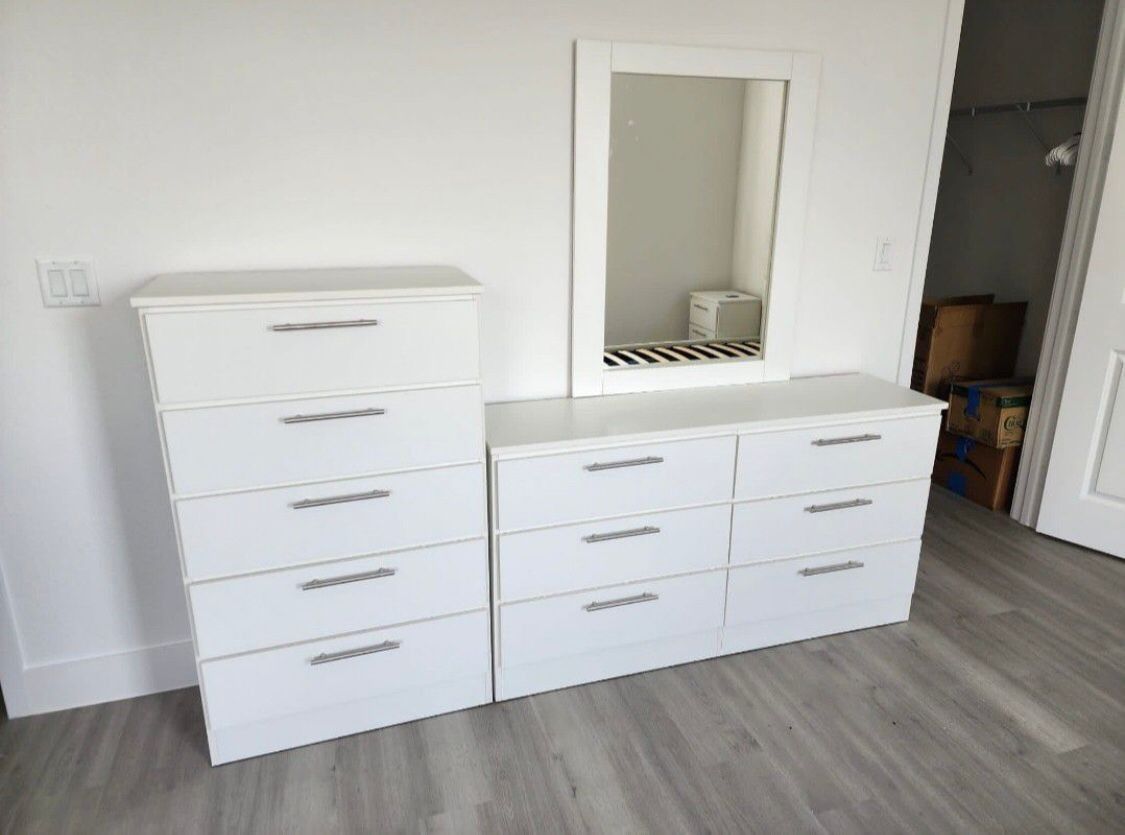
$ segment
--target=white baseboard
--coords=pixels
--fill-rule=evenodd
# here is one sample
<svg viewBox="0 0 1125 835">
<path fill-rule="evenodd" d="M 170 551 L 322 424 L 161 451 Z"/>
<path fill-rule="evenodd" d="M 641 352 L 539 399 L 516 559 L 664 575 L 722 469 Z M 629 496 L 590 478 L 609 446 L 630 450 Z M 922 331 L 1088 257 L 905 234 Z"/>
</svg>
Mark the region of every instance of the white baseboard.
<svg viewBox="0 0 1125 835">
<path fill-rule="evenodd" d="M 131 651 L 24 667 L 17 683 L 21 698 L 7 705 L 11 717 L 38 714 L 145 695 L 194 685 L 198 682 L 192 641 L 186 640 Z M 3 686 L 9 688 L 7 677 Z"/>
</svg>

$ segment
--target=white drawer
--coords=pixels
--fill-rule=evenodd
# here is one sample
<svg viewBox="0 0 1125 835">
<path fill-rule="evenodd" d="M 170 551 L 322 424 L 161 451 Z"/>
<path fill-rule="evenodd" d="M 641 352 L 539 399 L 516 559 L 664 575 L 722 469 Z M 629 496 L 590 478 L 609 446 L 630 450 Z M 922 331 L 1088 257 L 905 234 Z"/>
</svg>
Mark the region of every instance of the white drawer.
<svg viewBox="0 0 1125 835">
<path fill-rule="evenodd" d="M 599 449 L 567 454 L 501 461 L 498 466 L 497 500 L 500 530 L 509 530 L 729 500 L 731 493 L 735 448 L 734 435 L 675 442 Z"/>
<path fill-rule="evenodd" d="M 257 722 L 283 716 L 294 716 L 323 707 L 346 704 L 378 695 L 434 686 L 489 669 L 488 613 L 478 612 L 204 662 L 199 666 L 211 728 L 220 728 Z M 378 716 L 371 716 L 370 726 L 381 724 Z"/>
<path fill-rule="evenodd" d="M 374 394 L 165 411 L 163 421 L 173 488 L 182 494 L 274 485 L 480 460 L 483 456 L 482 408 L 479 385 Z"/>
<path fill-rule="evenodd" d="M 881 482 L 929 477 L 933 467 L 933 456 L 940 419 L 936 416 L 838 425 L 791 431 L 744 434 L 739 437 L 738 461 L 735 499 L 776 496 Z"/>
<path fill-rule="evenodd" d="M 146 314 L 145 322 L 158 401 L 166 404 L 475 380 L 478 376 L 477 306 L 473 300 L 443 300 L 439 301 L 160 313 Z"/>
<path fill-rule="evenodd" d="M 716 330 L 719 307 L 718 303 L 714 301 L 692 297 L 689 302 L 690 306 L 689 320 L 691 324 L 696 325 L 704 329 L 712 331 Z"/>
<path fill-rule="evenodd" d="M 637 643 L 649 642 L 660 638 L 697 632 L 722 626 L 726 571 L 714 572 L 612 587 L 562 596 L 500 606 L 500 662 L 506 667 Z"/>
<path fill-rule="evenodd" d="M 693 324 L 689 324 L 687 338 L 690 340 L 701 340 L 703 339 L 714 340 L 716 337 L 715 331 Z"/>
<path fill-rule="evenodd" d="M 735 504 L 733 518 L 730 562 L 734 564 L 848 548 L 881 542 L 920 537 L 931 483 L 926 479 Z"/>
<path fill-rule="evenodd" d="M 470 610 L 488 606 L 488 566 L 484 539 L 372 557 L 195 584 L 189 587 L 199 657 L 209 658 Z"/>
<path fill-rule="evenodd" d="M 637 516 L 501 535 L 498 546 L 499 594 L 504 601 L 532 597 L 578 589 L 624 583 L 640 578 L 683 573 L 725 565 L 728 557 L 731 508 L 721 505 Z"/>
<path fill-rule="evenodd" d="M 911 596 L 914 588 L 920 548 L 919 541 L 910 541 L 797 559 L 785 560 L 734 568 L 730 572 L 725 623 L 730 626 L 844 608 L 858 603 Z M 827 634 L 833 631 L 826 620 L 823 630 L 814 629 L 808 634 Z"/>
<path fill-rule="evenodd" d="M 176 502 L 184 560 L 189 578 L 195 580 L 327 560 L 484 535 L 484 476 L 482 464 L 463 466 L 181 500 Z"/>
</svg>

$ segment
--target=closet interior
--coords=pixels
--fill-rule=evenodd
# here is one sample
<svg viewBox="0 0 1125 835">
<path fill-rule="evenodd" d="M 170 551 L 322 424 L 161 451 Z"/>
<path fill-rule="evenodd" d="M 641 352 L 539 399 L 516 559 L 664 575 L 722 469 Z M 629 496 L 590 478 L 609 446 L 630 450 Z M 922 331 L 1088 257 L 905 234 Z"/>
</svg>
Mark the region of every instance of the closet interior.
<svg viewBox="0 0 1125 835">
<path fill-rule="evenodd" d="M 1025 416 L 1032 397 L 1076 167 L 1082 152 L 1081 134 L 1102 16 L 1103 0 L 1035 0 L 1016 4 L 1000 0 L 968 0 L 965 9 L 926 277 L 914 387 L 946 399 L 952 382 L 972 383 L 999 378 L 1009 396 L 1019 387 Z M 943 433 L 935 481 L 962 493 L 968 478 L 970 497 L 999 511 L 1009 506 L 1020 447 L 1000 450 L 986 433 L 973 437 Z M 942 331 L 941 316 L 965 329 L 962 346 L 944 357 L 927 354 L 934 331 Z M 980 492 L 973 495 L 972 479 L 982 479 Z M 955 471 L 942 470 L 942 454 Z M 980 398 L 979 387 L 969 406 Z"/>
</svg>

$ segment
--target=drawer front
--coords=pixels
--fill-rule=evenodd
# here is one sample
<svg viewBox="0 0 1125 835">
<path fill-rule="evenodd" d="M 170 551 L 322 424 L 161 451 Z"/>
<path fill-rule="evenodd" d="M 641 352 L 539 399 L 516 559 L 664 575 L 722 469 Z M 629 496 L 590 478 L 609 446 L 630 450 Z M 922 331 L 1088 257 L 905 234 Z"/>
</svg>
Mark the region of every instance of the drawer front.
<svg viewBox="0 0 1125 835">
<path fill-rule="evenodd" d="M 508 530 L 644 512 L 730 499 L 734 463 L 735 437 L 729 436 L 694 440 L 593 450 L 560 455 L 502 461 L 498 464 L 498 488 L 499 528 Z"/>
<path fill-rule="evenodd" d="M 915 540 L 798 559 L 778 561 L 730 569 L 726 619 L 728 626 L 768 620 L 845 607 L 862 602 L 909 596 L 913 593 L 921 543 Z"/>
<path fill-rule="evenodd" d="M 652 514 L 502 535 L 499 539 L 498 556 L 501 599 L 509 600 L 539 596 L 577 589 L 625 583 L 639 578 L 683 573 L 726 565 L 728 556 L 731 508 L 724 505 Z"/>
<path fill-rule="evenodd" d="M 716 302 L 691 298 L 690 303 L 690 323 L 712 331 L 716 329 L 717 325 L 719 306 Z"/>
<path fill-rule="evenodd" d="M 489 670 L 488 616 L 485 611 L 422 622 L 201 663 L 200 670 L 211 728 L 241 725 L 357 701 L 379 695 L 430 686 Z M 371 717 L 371 726 L 379 724 L 379 717 Z"/>
<path fill-rule="evenodd" d="M 158 401 L 166 404 L 475 380 L 479 376 L 476 302 L 472 300 L 438 301 L 146 314 L 145 322 Z"/>
<path fill-rule="evenodd" d="M 484 473 L 480 464 L 183 500 L 176 502 L 184 560 L 189 578 L 195 580 L 333 559 L 484 535 Z"/>
<path fill-rule="evenodd" d="M 739 439 L 738 462 L 735 496 L 740 499 L 783 495 L 889 481 L 930 477 L 940 418 L 936 416 L 820 427 L 812 429 L 740 435 Z"/>
<path fill-rule="evenodd" d="M 649 641 L 670 636 L 688 634 L 722 626 L 726 571 L 717 572 L 612 587 L 563 596 L 500 606 L 500 664 L 511 667 L 538 661 Z"/>
<path fill-rule="evenodd" d="M 226 655 L 486 607 L 488 603 L 488 565 L 484 539 L 367 558 L 329 563 L 191 585 L 189 589 L 199 657 L 205 658 Z"/>
<path fill-rule="evenodd" d="M 921 536 L 930 486 L 928 479 L 758 501 L 734 505 L 730 561 L 734 564 L 823 552 Z"/>
<path fill-rule="evenodd" d="M 478 385 L 365 395 L 166 411 L 162 417 L 174 490 L 182 494 L 265 486 L 481 460 L 483 455 L 481 394 Z"/>
<path fill-rule="evenodd" d="M 689 324 L 687 339 L 691 340 L 708 339 L 712 340 L 716 338 L 716 334 L 714 330 L 704 328 L 694 324 Z"/>
</svg>

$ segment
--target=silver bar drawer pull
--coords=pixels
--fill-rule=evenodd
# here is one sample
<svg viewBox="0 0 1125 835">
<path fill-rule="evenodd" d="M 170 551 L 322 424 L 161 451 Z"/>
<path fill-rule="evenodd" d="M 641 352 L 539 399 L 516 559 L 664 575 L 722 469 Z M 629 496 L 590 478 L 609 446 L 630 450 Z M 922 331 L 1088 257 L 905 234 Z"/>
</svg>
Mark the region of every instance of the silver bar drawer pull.
<svg viewBox="0 0 1125 835">
<path fill-rule="evenodd" d="M 289 504 L 292 509 L 303 509 L 352 502 L 384 498 L 391 496 L 391 490 L 374 490 L 368 492 L 315 499 L 305 499 Z"/>
<path fill-rule="evenodd" d="M 879 440 L 883 437 L 878 434 L 864 434 L 862 435 L 850 436 L 834 438 L 824 438 L 813 440 L 812 445 L 820 447 Z"/>
<path fill-rule="evenodd" d="M 648 456 L 642 458 L 611 462 L 601 463 L 595 463 L 583 466 L 585 470 L 592 472 L 621 468 L 663 463 L 664 458 L 659 456 Z"/>
<path fill-rule="evenodd" d="M 310 659 L 309 664 L 318 665 L 397 649 L 401 647 L 402 641 L 389 640 L 379 644 L 331 653 L 322 653 Z"/>
<path fill-rule="evenodd" d="M 313 590 L 358 582 L 379 579 L 394 576 L 397 572 L 397 568 L 381 568 L 376 570 L 324 579 L 314 579 L 300 584 L 300 590 Z"/>
<path fill-rule="evenodd" d="M 583 541 L 587 543 L 595 543 L 625 538 L 656 534 L 660 533 L 660 528 L 655 526 L 645 526 L 643 527 L 613 532 L 593 534 L 583 537 Z"/>
<path fill-rule="evenodd" d="M 693 303 L 693 307 L 700 310 L 705 312 L 709 312 L 709 308 L 703 305 L 697 303 Z"/>
<path fill-rule="evenodd" d="M 864 563 L 860 561 L 850 560 L 846 562 L 816 567 L 801 569 L 798 573 L 802 576 L 808 577 L 813 576 L 841 571 L 856 569 L 864 567 Z"/>
<path fill-rule="evenodd" d="M 281 418 L 281 422 L 285 424 L 295 424 L 319 421 L 384 415 L 387 411 L 382 408 L 371 408 L 357 410 L 323 413 L 305 415 L 299 414 Z"/>
<path fill-rule="evenodd" d="M 868 506 L 873 504 L 873 500 L 867 499 L 859 498 L 851 500 L 820 505 L 811 505 L 804 508 L 805 512 L 812 513 L 817 513 Z"/>
<path fill-rule="evenodd" d="M 606 601 L 594 601 L 582 607 L 586 612 L 593 612 L 617 607 L 649 602 L 655 601 L 659 599 L 659 595 L 647 592 L 638 595 Z"/>
<path fill-rule="evenodd" d="M 280 332 L 291 331 L 362 327 L 369 327 L 378 325 L 380 320 L 370 319 L 350 320 L 274 324 L 269 326 L 269 330 Z"/>
</svg>

